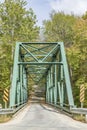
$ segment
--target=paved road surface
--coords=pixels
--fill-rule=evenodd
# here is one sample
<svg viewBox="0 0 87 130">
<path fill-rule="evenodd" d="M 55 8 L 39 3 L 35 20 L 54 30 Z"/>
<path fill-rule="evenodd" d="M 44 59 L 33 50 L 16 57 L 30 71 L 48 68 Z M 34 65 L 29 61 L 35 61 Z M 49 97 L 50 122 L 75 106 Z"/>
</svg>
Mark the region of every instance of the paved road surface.
<svg viewBox="0 0 87 130">
<path fill-rule="evenodd" d="M 51 108 L 46 107 L 48 106 L 44 107 L 40 106 L 42 105 L 36 104 L 32 104 L 29 106 L 18 115 L 12 120 L 7 123 L 1 124 L 0 125 L 0 130 L 87 130 L 87 124 L 76 121 L 69 117 L 58 112 L 54 112 L 56 111 Z"/>
</svg>

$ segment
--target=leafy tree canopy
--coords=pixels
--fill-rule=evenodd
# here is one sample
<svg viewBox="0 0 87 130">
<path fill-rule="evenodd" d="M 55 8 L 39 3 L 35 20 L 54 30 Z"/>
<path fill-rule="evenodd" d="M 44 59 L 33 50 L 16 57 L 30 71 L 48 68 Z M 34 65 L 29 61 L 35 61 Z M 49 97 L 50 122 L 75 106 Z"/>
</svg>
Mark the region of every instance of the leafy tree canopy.
<svg viewBox="0 0 87 130">
<path fill-rule="evenodd" d="M 77 18 L 73 15 L 66 15 L 62 12 L 55 12 L 53 11 L 50 16 L 50 20 L 49 20 L 46 21 L 46 19 L 43 23 L 44 27 L 44 31 L 45 37 L 47 41 L 52 41 L 50 42 L 54 41 L 58 42 L 56 41 L 62 41 L 67 45 L 72 44 L 73 40 L 73 33 L 72 26 L 74 23 L 76 19 Z"/>
<path fill-rule="evenodd" d="M 5 2 L 1 3 L 0 4 L 0 87 L 4 89 L 6 87 L 10 87 L 10 81 L 12 65 L 13 61 L 13 57 L 12 56 L 14 52 L 14 46 L 16 41 L 20 41 L 24 42 L 35 41 L 37 38 L 39 34 L 39 28 L 36 24 L 37 21 L 36 16 L 31 8 L 27 9 L 26 8 L 27 2 L 24 0 L 5 0 Z"/>
</svg>

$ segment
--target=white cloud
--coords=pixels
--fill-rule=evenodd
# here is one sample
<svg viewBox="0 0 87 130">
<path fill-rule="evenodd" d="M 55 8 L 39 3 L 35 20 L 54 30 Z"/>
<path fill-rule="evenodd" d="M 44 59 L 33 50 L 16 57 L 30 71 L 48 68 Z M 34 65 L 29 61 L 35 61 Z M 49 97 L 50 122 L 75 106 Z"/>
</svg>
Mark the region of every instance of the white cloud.
<svg viewBox="0 0 87 130">
<path fill-rule="evenodd" d="M 4 2 L 6 0 L 0 0 L 0 2 Z"/>
<path fill-rule="evenodd" d="M 87 0 L 52 0 L 54 1 L 51 0 L 50 4 L 52 9 L 58 11 L 63 11 L 67 14 L 69 14 L 73 13 L 77 15 L 81 15 L 86 12 L 84 11 L 87 11 Z"/>
</svg>

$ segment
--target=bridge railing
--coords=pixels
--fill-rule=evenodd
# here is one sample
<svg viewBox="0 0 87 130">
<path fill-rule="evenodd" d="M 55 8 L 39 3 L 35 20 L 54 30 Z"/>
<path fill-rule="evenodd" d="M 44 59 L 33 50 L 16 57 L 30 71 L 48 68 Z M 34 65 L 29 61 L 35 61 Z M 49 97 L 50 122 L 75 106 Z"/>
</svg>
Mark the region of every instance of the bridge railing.
<svg viewBox="0 0 87 130">
<path fill-rule="evenodd" d="M 17 112 L 24 107 L 25 107 L 26 103 L 23 104 L 18 107 L 13 106 L 15 107 L 13 108 L 0 109 L 0 115 L 9 115 L 9 114 L 13 115 Z"/>
</svg>

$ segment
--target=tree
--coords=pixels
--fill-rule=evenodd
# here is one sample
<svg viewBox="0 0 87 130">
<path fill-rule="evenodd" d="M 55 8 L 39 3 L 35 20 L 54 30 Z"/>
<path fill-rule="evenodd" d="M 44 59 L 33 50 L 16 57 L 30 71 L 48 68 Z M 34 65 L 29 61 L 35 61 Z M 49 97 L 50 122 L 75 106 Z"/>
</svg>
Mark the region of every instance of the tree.
<svg viewBox="0 0 87 130">
<path fill-rule="evenodd" d="M 10 82 L 11 68 L 13 63 L 13 59 L 12 56 L 14 52 L 14 46 L 16 41 L 20 41 L 24 42 L 35 41 L 37 38 L 39 34 L 39 27 L 36 26 L 36 21 L 37 23 L 36 16 L 31 8 L 27 10 L 26 9 L 26 1 L 22 0 L 5 0 L 5 2 L 4 3 L 0 3 L 0 88 L 1 86 L 4 90 L 5 87 L 10 87 Z"/>
<path fill-rule="evenodd" d="M 73 35 L 74 37 L 73 33 L 72 26 L 74 23 L 76 19 L 74 15 L 66 15 L 62 12 L 52 12 L 50 16 L 50 20 L 44 21 L 44 31 L 45 37 L 47 41 L 52 41 L 50 42 L 55 41 L 55 42 L 62 41 L 66 44 L 65 45 L 69 46 L 68 45 L 72 44 L 73 40 Z"/>
<path fill-rule="evenodd" d="M 8 1 L 8 0 L 4 2 L 5 3 L 0 4 L 0 31 L 1 41 L 4 42 L 12 43 L 16 41 L 27 41 L 25 42 L 29 41 L 34 40 L 36 39 L 38 35 L 39 29 L 36 25 L 36 16 L 33 11 L 32 9 L 26 10 L 25 5 L 26 5 L 26 1 L 22 0 L 18 0 L 14 1 L 15 0 L 10 0 Z"/>
<path fill-rule="evenodd" d="M 74 78 L 76 79 L 78 78 L 79 80 L 79 78 L 84 80 L 85 83 L 86 81 L 86 77 L 87 73 L 86 75 L 87 72 L 85 68 L 86 68 L 87 58 L 87 43 L 86 45 L 87 41 L 87 30 L 86 32 L 87 28 L 86 30 L 87 26 L 87 21 L 82 19 L 83 18 L 78 18 L 77 22 L 76 20 L 74 27 L 73 25 L 73 30 L 75 34 L 74 37 L 74 43 L 70 49 L 69 47 L 69 57 L 72 57 L 73 60 L 69 60 L 71 65 L 73 66 L 71 67 L 77 71 L 75 72 L 79 72 L 79 77 L 77 76 Z"/>
<path fill-rule="evenodd" d="M 12 64 L 11 55 L 11 46 L 7 44 L 2 44 L 2 46 L 0 46 L 0 87 L 1 89 L 5 89 L 5 88 L 10 86 L 10 75 L 11 71 L 10 73 Z M 10 53 L 7 53 L 7 49 L 8 51 Z M 4 50 L 3 48 L 4 46 Z"/>
<path fill-rule="evenodd" d="M 84 84 L 86 89 L 87 87 L 87 68 L 86 70 L 87 62 L 87 30 L 86 32 L 87 28 L 87 20 L 82 18 L 78 18 L 76 22 L 74 24 L 73 29 L 75 36 L 74 34 L 74 38 L 73 40 L 74 44 L 67 50 L 68 56 L 70 67 L 72 70 L 72 79 L 74 84 L 73 87 L 74 85 L 74 90 L 75 98 L 77 99 L 77 103 L 79 103 L 79 91 L 81 84 Z M 87 106 L 87 103 L 84 104 Z M 84 96 L 87 97 L 87 95 Z M 87 94 L 87 89 L 86 92 Z M 87 98 L 86 99 L 87 101 Z"/>
</svg>

